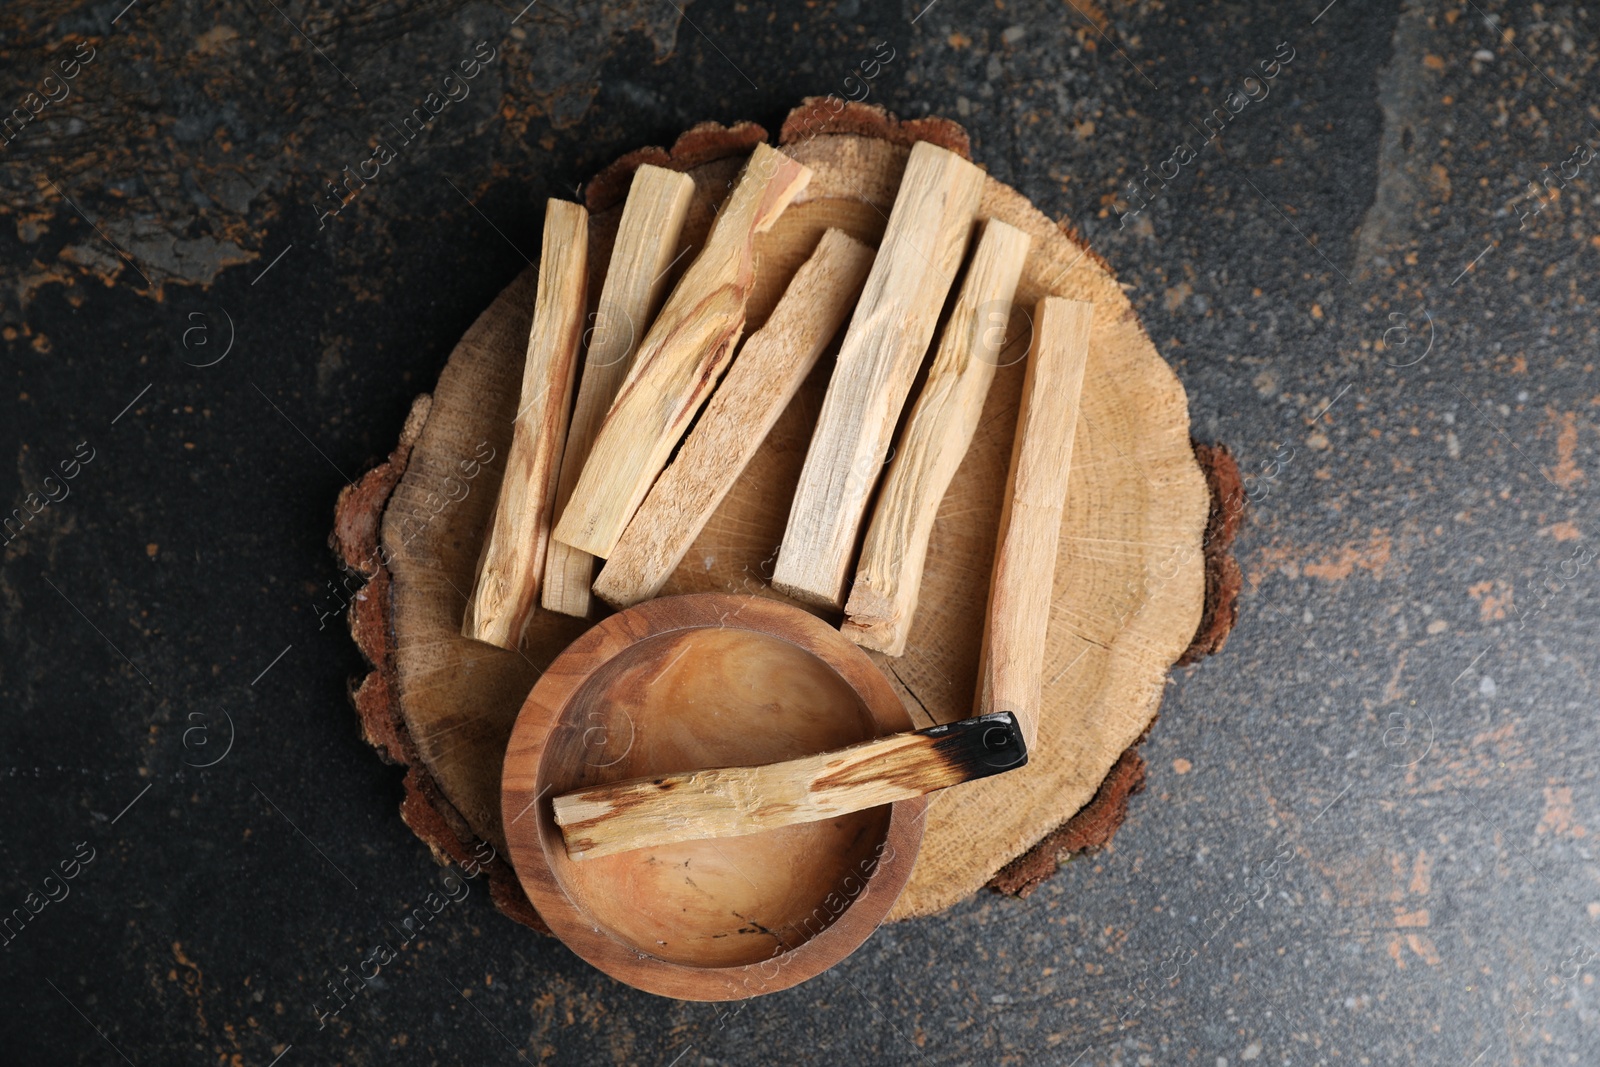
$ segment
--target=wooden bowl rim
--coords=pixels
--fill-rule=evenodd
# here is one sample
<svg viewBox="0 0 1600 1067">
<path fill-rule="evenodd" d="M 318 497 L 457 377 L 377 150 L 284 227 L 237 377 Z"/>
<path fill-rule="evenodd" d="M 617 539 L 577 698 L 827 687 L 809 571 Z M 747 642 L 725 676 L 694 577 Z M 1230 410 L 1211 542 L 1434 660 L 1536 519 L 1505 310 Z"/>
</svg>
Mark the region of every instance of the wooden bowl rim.
<svg viewBox="0 0 1600 1067">
<path fill-rule="evenodd" d="M 862 889 L 827 928 L 793 949 L 753 964 L 699 967 L 655 958 L 611 935 L 570 900 L 556 876 L 541 820 L 518 822 L 541 799 L 544 758 L 548 740 L 569 701 L 595 673 L 619 655 L 649 638 L 686 629 L 735 627 L 786 641 L 812 654 L 835 671 L 860 698 L 882 733 L 914 728 L 902 702 L 880 670 L 860 648 L 822 620 L 798 607 L 760 596 L 702 593 L 657 598 L 610 616 L 590 628 L 555 659 L 529 692 L 513 727 L 502 771 L 501 807 L 510 861 L 525 892 L 554 934 L 582 959 L 614 978 L 651 993 L 688 1000 L 713 1001 L 741 999 L 786 989 L 820 974 L 853 953 L 886 918 L 910 878 L 922 840 L 927 799 L 920 797 L 894 803 L 882 838 L 884 851 Z M 514 770 L 513 764 L 533 768 L 532 776 Z"/>
</svg>

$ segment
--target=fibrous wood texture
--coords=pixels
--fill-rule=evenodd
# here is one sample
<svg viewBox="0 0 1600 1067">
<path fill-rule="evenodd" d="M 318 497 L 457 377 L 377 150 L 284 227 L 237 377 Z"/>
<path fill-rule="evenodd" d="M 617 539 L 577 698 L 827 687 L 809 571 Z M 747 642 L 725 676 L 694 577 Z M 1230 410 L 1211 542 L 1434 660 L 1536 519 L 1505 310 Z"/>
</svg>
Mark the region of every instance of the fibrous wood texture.
<svg viewBox="0 0 1600 1067">
<path fill-rule="evenodd" d="M 1047 633 L 1064 506 L 1069 487 L 1081 391 L 1088 361 L 1094 304 L 1046 296 L 1038 302 L 1033 319 L 1033 340 L 1027 361 L 989 591 L 976 701 L 978 715 L 1011 710 L 1019 716 L 1028 744 L 1036 740 L 1041 700 Z"/>
<path fill-rule="evenodd" d="M 1030 886 L 1061 850 L 1105 842 L 1138 775 L 1106 776 L 1155 719 L 1166 671 L 1191 643 L 1201 617 L 1209 559 L 1226 559 L 1223 547 L 1202 543 L 1211 497 L 1191 446 L 1184 389 L 1150 342 L 1109 267 L 1012 189 L 989 179 L 977 215 L 1015 225 L 1033 238 L 1002 358 L 971 445 L 939 507 L 906 654 L 895 660 L 873 652 L 919 727 L 971 716 L 984 611 L 1021 388 L 1029 323 L 1021 310 L 1048 294 L 1095 302 L 1097 310 L 1090 338 L 1093 373 L 1084 383 L 1073 456 L 1074 484 L 1064 510 L 1046 641 L 1039 732 L 1028 767 L 936 796 L 929 805 L 921 855 L 894 915 L 927 915 L 965 898 L 1026 853 Z M 433 404 L 381 519 L 381 543 L 390 550 L 360 607 L 358 640 L 376 666 L 357 696 L 370 735 L 397 734 L 420 785 L 408 794 L 406 818 L 441 854 L 460 855 L 460 842 L 481 838 L 504 853 L 499 776 L 512 723 L 540 671 L 588 625 L 584 621 L 540 610 L 533 617 L 520 655 L 461 639 L 456 626 L 502 472 L 491 460 L 459 503 L 437 508 L 458 465 L 483 445 L 505 455 L 535 286 L 531 269 L 498 296 L 453 351 L 433 393 Z M 856 132 L 815 137 L 787 149 L 815 173 L 808 189 L 756 245 L 760 265 L 747 311 L 750 328 L 758 330 L 793 274 L 830 226 L 873 244 L 881 238 L 913 136 L 962 145 L 960 129 L 937 119 L 902 125 L 870 108 L 852 107 L 830 128 Z M 803 386 L 661 592 L 744 591 L 773 595 L 766 582 L 826 383 L 824 364 Z M 762 130 L 749 125 L 695 130 L 681 159 L 658 149 L 629 158 L 685 167 L 697 185 L 684 240 L 703 242 L 717 204 Z M 606 262 L 620 210 L 594 199 L 591 256 Z M 1067 825 L 1093 799 L 1091 833 Z M 625 191 L 613 167 L 590 189 Z M 520 889 L 496 881 L 500 901 L 521 901 Z M 1233 611 L 1224 603 L 1211 614 L 1226 623 Z M 366 523 L 342 512 L 341 528 Z M 371 475 L 384 486 L 392 464 Z"/>
<path fill-rule="evenodd" d="M 799 269 L 765 325 L 747 341 L 678 454 L 648 494 L 594 582 L 594 593 L 614 607 L 627 607 L 658 594 L 759 447 L 853 307 L 872 262 L 873 249 L 841 231 L 829 229 L 813 254 Z"/>
<path fill-rule="evenodd" d="M 847 617 L 840 630 L 859 644 L 895 656 L 903 655 L 915 609 L 929 542 L 939 505 L 972 439 L 1002 353 L 1014 295 L 1032 240 L 1026 233 L 998 220 L 989 221 L 974 253 L 930 370 L 899 441 L 883 489 L 874 508 L 845 611 Z"/>
<path fill-rule="evenodd" d="M 841 749 L 774 763 L 642 777 L 585 788 L 552 799 L 554 819 L 561 829 L 569 858 L 593 858 L 660 844 L 748 835 L 777 828 L 827 820 L 886 805 L 1024 766 L 1027 758 L 1016 715 L 1004 712 L 869 740 Z"/>
<path fill-rule="evenodd" d="M 513 434 L 506 461 L 506 469 L 461 624 L 462 635 L 507 649 L 516 649 L 537 606 L 547 547 L 550 539 L 560 462 L 568 428 L 571 394 L 585 313 L 588 261 L 588 211 L 580 205 L 552 199 L 547 204 L 541 252 L 541 270 L 527 344 Z"/>
<path fill-rule="evenodd" d="M 732 193 L 722 205 L 708 239 L 652 324 L 600 429 L 555 532 L 556 539 L 602 558 L 607 557 L 719 376 L 746 324 L 746 307 L 756 275 L 755 239 L 769 230 L 810 179 L 810 171 L 764 143 L 755 148 Z"/>
<path fill-rule="evenodd" d="M 614 248 L 595 311 L 561 466 L 555 505 L 557 515 L 570 498 L 599 427 L 627 373 L 658 302 L 677 249 L 695 184 L 685 174 L 646 164 L 636 171 L 621 217 Z M 557 540 L 548 546 L 541 600 L 543 608 L 578 617 L 589 615 L 595 556 Z"/>
<path fill-rule="evenodd" d="M 894 428 L 934 331 L 947 292 L 963 257 L 985 180 L 981 170 L 955 153 L 925 141 L 913 146 L 872 269 L 845 336 L 810 443 L 790 511 L 772 583 L 780 592 L 804 602 L 835 609 L 843 606 L 845 586 L 869 498 L 887 455 Z"/>
</svg>

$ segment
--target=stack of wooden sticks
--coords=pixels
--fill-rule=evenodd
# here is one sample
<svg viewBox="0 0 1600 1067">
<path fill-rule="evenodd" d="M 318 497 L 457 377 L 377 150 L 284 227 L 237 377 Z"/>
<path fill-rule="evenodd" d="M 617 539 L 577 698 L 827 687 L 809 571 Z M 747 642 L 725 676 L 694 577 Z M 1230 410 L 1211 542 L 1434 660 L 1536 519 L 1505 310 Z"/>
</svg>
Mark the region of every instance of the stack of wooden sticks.
<svg viewBox="0 0 1600 1067">
<path fill-rule="evenodd" d="M 842 326 L 845 330 L 790 511 L 772 582 L 777 591 L 809 605 L 844 612 L 841 630 L 859 644 L 895 656 L 904 652 L 937 509 L 971 441 L 997 365 L 1031 238 L 1003 221 L 979 219 L 984 171 L 957 154 L 923 141 L 913 146 L 878 250 L 830 229 L 792 279 L 763 327 L 740 344 L 756 272 L 755 241 L 805 189 L 812 172 L 773 147 L 757 146 L 717 215 L 707 240 L 663 302 L 661 289 L 687 216 L 694 185 L 688 176 L 646 164 L 635 173 L 598 301 L 588 300 L 588 213 L 577 204 L 551 199 L 545 218 L 539 278 L 511 449 L 463 621 L 464 635 L 514 650 L 538 608 L 581 617 L 591 614 L 594 596 L 619 609 L 656 596 Z M 991 589 L 978 711 L 1036 707 L 1046 620 L 1093 306 L 1047 295 L 1037 307 Z M 923 386 L 896 442 L 893 435 L 943 316 L 944 323 Z M 591 343 L 580 362 L 585 322 L 592 318 Z M 1022 727 L 1030 743 L 1037 726 L 1028 715 Z M 965 261 L 965 274 L 952 302 L 948 297 Z"/>
</svg>

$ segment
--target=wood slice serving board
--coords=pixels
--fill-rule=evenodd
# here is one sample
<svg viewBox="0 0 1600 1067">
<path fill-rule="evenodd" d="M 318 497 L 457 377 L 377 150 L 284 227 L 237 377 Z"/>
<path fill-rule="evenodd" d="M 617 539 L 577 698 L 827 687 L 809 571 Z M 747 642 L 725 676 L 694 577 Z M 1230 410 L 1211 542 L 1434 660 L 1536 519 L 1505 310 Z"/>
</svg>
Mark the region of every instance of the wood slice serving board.
<svg viewBox="0 0 1600 1067">
<path fill-rule="evenodd" d="M 1039 736 L 1028 767 L 931 798 L 920 858 L 892 918 L 926 915 L 947 907 L 987 884 L 1024 892 L 1052 870 L 1062 853 L 1105 844 L 1144 776 L 1134 747 L 1152 724 L 1170 666 L 1220 648 L 1233 621 L 1238 572 L 1226 550 L 1242 506 L 1236 470 L 1225 450 L 1191 446 L 1185 390 L 1150 342 L 1109 267 L 1012 189 L 990 178 L 978 214 L 1020 227 L 1034 238 L 997 374 L 974 440 L 937 514 L 918 611 L 903 658 L 872 653 L 919 728 L 971 715 L 984 610 L 1030 332 L 1027 310 L 1048 293 L 1097 304 L 1054 587 Z M 484 864 L 502 911 L 543 929 L 506 863 L 498 780 L 512 724 L 540 671 L 590 623 L 541 610 L 520 653 L 504 651 L 460 637 L 463 606 L 505 465 L 537 277 L 531 267 L 494 299 L 452 352 L 432 395 L 419 397 L 393 455 L 341 494 L 332 542 L 344 565 L 369 579 L 350 616 L 353 635 L 375 669 L 351 689 L 367 737 L 386 758 L 408 766 L 403 817 L 441 859 Z M 757 329 L 827 226 L 877 245 L 912 142 L 928 139 L 966 155 L 966 133 L 945 119 L 899 122 L 876 108 L 811 99 L 789 116 L 778 142 L 815 174 L 807 188 L 761 241 L 747 333 Z M 781 598 L 767 583 L 832 362 L 826 354 L 661 593 L 742 592 Z M 598 293 L 632 171 L 645 162 L 685 171 L 697 184 L 683 243 L 697 249 L 744 158 L 767 131 L 747 124 L 697 126 L 669 150 L 643 149 L 619 160 L 589 183 L 591 293 Z"/>
</svg>

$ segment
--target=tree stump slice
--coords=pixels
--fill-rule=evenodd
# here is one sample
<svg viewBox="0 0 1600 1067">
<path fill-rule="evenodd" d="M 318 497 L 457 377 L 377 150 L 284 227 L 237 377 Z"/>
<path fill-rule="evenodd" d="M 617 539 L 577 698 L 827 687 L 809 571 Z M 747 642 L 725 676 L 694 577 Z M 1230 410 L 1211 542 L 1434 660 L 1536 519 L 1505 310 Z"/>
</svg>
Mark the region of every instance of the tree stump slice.
<svg viewBox="0 0 1600 1067">
<path fill-rule="evenodd" d="M 1055 580 L 1038 741 L 1026 768 L 933 796 L 919 862 L 891 918 L 930 915 L 971 895 L 1006 868 L 996 886 L 1025 893 L 1053 870 L 1059 853 L 1105 844 L 1144 777 L 1135 746 L 1156 718 L 1167 672 L 1176 661 L 1220 649 L 1233 618 L 1237 571 L 1225 550 L 1238 515 L 1237 473 L 1224 449 L 1193 450 L 1184 389 L 1144 332 L 1108 265 L 1014 190 L 989 178 L 979 211 L 1031 233 L 1035 244 L 1018 290 L 1007 344 L 976 435 L 937 515 L 916 619 L 903 658 L 872 653 L 919 728 L 971 715 L 984 610 L 1030 330 L 1027 313 L 1047 293 L 1096 303 L 1096 312 Z M 461 616 L 509 447 L 537 275 L 530 267 L 497 296 L 453 350 L 430 399 L 420 399 L 395 454 L 341 495 L 333 542 L 345 565 L 371 579 L 350 626 L 375 670 L 352 693 L 369 740 L 388 758 L 409 765 L 405 819 L 441 858 L 463 862 L 486 841 L 504 856 L 499 789 L 502 760 L 514 719 L 539 672 L 590 623 L 540 610 L 521 652 L 504 651 L 460 637 Z M 808 101 L 784 124 L 783 149 L 815 172 L 810 185 L 757 245 L 758 269 L 746 333 L 755 332 L 827 226 L 877 246 L 912 142 L 930 139 L 966 154 L 966 133 L 943 119 L 899 123 L 876 108 Z M 783 599 L 767 583 L 832 363 L 826 354 L 661 593 L 744 592 Z M 697 126 L 670 151 L 647 148 L 627 155 L 590 182 L 591 293 L 598 293 L 632 169 L 649 162 L 686 171 L 697 184 L 683 243 L 697 249 L 761 127 Z M 515 919 L 542 928 L 505 864 L 487 865 L 496 902 Z"/>
</svg>

